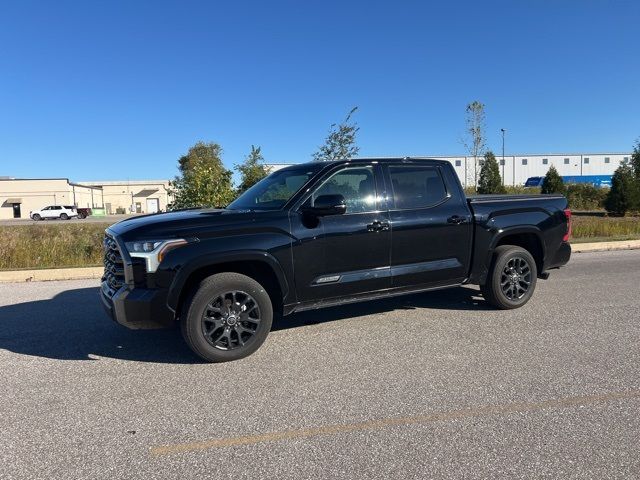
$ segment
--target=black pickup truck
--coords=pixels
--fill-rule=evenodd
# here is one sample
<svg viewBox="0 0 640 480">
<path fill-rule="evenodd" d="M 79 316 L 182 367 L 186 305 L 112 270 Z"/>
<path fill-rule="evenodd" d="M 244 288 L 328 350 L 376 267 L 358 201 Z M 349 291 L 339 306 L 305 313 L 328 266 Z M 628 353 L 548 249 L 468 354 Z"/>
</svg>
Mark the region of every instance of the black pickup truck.
<svg viewBox="0 0 640 480">
<path fill-rule="evenodd" d="M 479 285 L 485 300 L 501 310 L 522 307 L 532 295 L 538 278 L 547 279 L 549 270 L 565 265 L 570 257 L 571 214 L 565 198 L 559 195 L 466 197 L 452 166 L 446 161 L 406 158 L 402 159 L 363 159 L 293 165 L 275 172 L 252 187 L 225 209 L 194 209 L 129 218 L 107 228 L 105 238 L 105 268 L 100 295 L 105 308 L 115 321 L 132 329 L 169 326 L 178 321 L 187 344 L 203 359 L 215 362 L 235 360 L 255 352 L 268 336 L 274 316 L 351 302 L 472 284 Z"/>
</svg>

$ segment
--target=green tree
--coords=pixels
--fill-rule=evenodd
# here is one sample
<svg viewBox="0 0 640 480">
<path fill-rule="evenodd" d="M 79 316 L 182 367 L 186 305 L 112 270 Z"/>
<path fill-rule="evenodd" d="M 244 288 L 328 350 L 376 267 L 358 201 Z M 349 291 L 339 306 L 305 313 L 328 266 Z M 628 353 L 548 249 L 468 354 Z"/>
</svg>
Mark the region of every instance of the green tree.
<svg viewBox="0 0 640 480">
<path fill-rule="evenodd" d="M 478 157 L 482 156 L 486 147 L 485 130 L 485 105 L 478 101 L 473 101 L 466 106 L 466 116 L 467 136 L 463 141 L 465 147 L 469 153 L 474 159 L 473 171 L 469 172 L 466 169 L 466 162 L 465 165 L 465 188 L 468 182 L 473 181 L 473 186 L 477 186 L 478 182 Z"/>
<path fill-rule="evenodd" d="M 241 181 L 237 193 L 240 194 L 268 175 L 267 170 L 263 163 L 264 159 L 263 155 L 261 153 L 261 147 L 256 147 L 252 145 L 250 153 L 247 156 L 242 164 L 234 166 L 241 176 Z"/>
<path fill-rule="evenodd" d="M 484 156 L 484 163 L 480 171 L 477 191 L 481 194 L 504 194 L 506 191 L 502 182 L 499 170 L 499 166 L 494 154 L 489 150 Z"/>
<path fill-rule="evenodd" d="M 633 210 L 637 205 L 635 196 L 636 184 L 636 179 L 632 167 L 628 165 L 620 165 L 616 170 L 612 178 L 612 185 L 604 203 L 605 209 L 609 212 L 619 215 L 624 215 L 628 210 Z"/>
<path fill-rule="evenodd" d="M 633 170 L 637 181 L 640 182 L 640 139 L 638 139 L 635 144 L 631 158 L 631 167 Z"/>
<path fill-rule="evenodd" d="M 638 139 L 635 144 L 631 158 L 631 167 L 634 173 L 634 191 L 632 201 L 632 210 L 636 211 L 640 211 L 640 139 Z"/>
<path fill-rule="evenodd" d="M 356 143 L 356 135 L 359 130 L 357 123 L 351 120 L 353 114 L 357 111 L 358 107 L 356 105 L 348 114 L 344 121 L 339 124 L 332 124 L 328 135 L 323 145 L 319 147 L 318 151 L 313 154 L 313 161 L 332 161 L 351 158 L 358 154 L 359 148 Z"/>
<path fill-rule="evenodd" d="M 224 167 L 221 159 L 222 149 L 218 143 L 211 143 L 197 142 L 187 153 L 178 160 L 179 174 L 170 184 L 170 191 L 174 196 L 173 209 L 196 207 L 222 207 L 227 205 L 234 197 L 231 178 L 232 172 Z"/>
<path fill-rule="evenodd" d="M 541 194 L 564 193 L 565 189 L 564 183 L 561 176 L 558 173 L 554 165 L 552 165 L 548 170 L 543 180 L 541 188 Z"/>
</svg>

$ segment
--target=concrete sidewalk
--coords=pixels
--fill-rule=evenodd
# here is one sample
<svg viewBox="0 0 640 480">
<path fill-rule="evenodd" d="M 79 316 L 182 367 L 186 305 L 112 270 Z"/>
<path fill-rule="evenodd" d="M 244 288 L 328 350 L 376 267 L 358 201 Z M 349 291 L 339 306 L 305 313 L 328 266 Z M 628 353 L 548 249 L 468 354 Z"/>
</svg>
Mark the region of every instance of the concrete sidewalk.
<svg viewBox="0 0 640 480">
<path fill-rule="evenodd" d="M 103 271 L 103 267 L 83 267 L 79 268 L 43 269 L 8 271 L 0 271 L 0 282 L 19 282 L 44 281 L 86 279 L 97 279 L 101 278 Z M 580 253 L 602 251 L 623 250 L 640 249 L 640 240 L 627 240 L 625 241 L 601 242 L 572 244 L 572 253 Z"/>
</svg>

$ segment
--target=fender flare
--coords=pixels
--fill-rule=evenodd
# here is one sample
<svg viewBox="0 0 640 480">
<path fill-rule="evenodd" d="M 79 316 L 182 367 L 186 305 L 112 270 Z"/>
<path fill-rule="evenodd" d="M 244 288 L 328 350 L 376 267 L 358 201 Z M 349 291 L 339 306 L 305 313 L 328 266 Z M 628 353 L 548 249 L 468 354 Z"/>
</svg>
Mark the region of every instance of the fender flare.
<svg viewBox="0 0 640 480">
<path fill-rule="evenodd" d="M 264 251 L 254 250 L 243 250 L 221 253 L 213 253 L 197 256 L 191 259 L 187 262 L 179 269 L 170 286 L 167 298 L 167 305 L 172 311 L 176 312 L 182 291 L 191 276 L 197 271 L 203 268 L 213 267 L 220 264 L 234 262 L 260 262 L 269 266 L 274 273 L 278 281 L 284 299 L 288 294 L 289 288 L 286 276 L 282 267 L 276 258 Z"/>
<path fill-rule="evenodd" d="M 541 231 L 538 227 L 530 225 L 523 225 L 508 227 L 499 230 L 497 234 L 492 239 L 487 252 L 483 265 L 485 269 L 481 276 L 480 282 L 484 283 L 493 259 L 494 252 L 501 240 L 511 235 L 526 234 L 534 234 L 540 244 L 542 256 L 541 265 L 544 267 L 546 255 L 546 246 Z"/>
</svg>

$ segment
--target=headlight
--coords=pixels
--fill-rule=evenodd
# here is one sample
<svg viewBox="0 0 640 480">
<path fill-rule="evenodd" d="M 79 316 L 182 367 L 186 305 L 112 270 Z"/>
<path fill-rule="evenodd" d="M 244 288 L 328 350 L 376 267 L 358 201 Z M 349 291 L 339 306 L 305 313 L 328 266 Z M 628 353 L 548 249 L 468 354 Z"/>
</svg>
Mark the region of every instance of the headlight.
<svg viewBox="0 0 640 480">
<path fill-rule="evenodd" d="M 135 253 L 147 253 L 151 252 L 157 248 L 157 247 L 163 243 L 163 241 L 140 241 L 138 242 L 127 242 L 126 247 L 130 254 Z"/>
<path fill-rule="evenodd" d="M 160 263 L 169 251 L 189 243 L 184 239 L 174 239 L 170 240 L 152 240 L 142 241 L 126 242 L 125 245 L 131 257 L 144 258 L 146 262 L 146 270 L 151 273 L 156 271 Z"/>
</svg>

